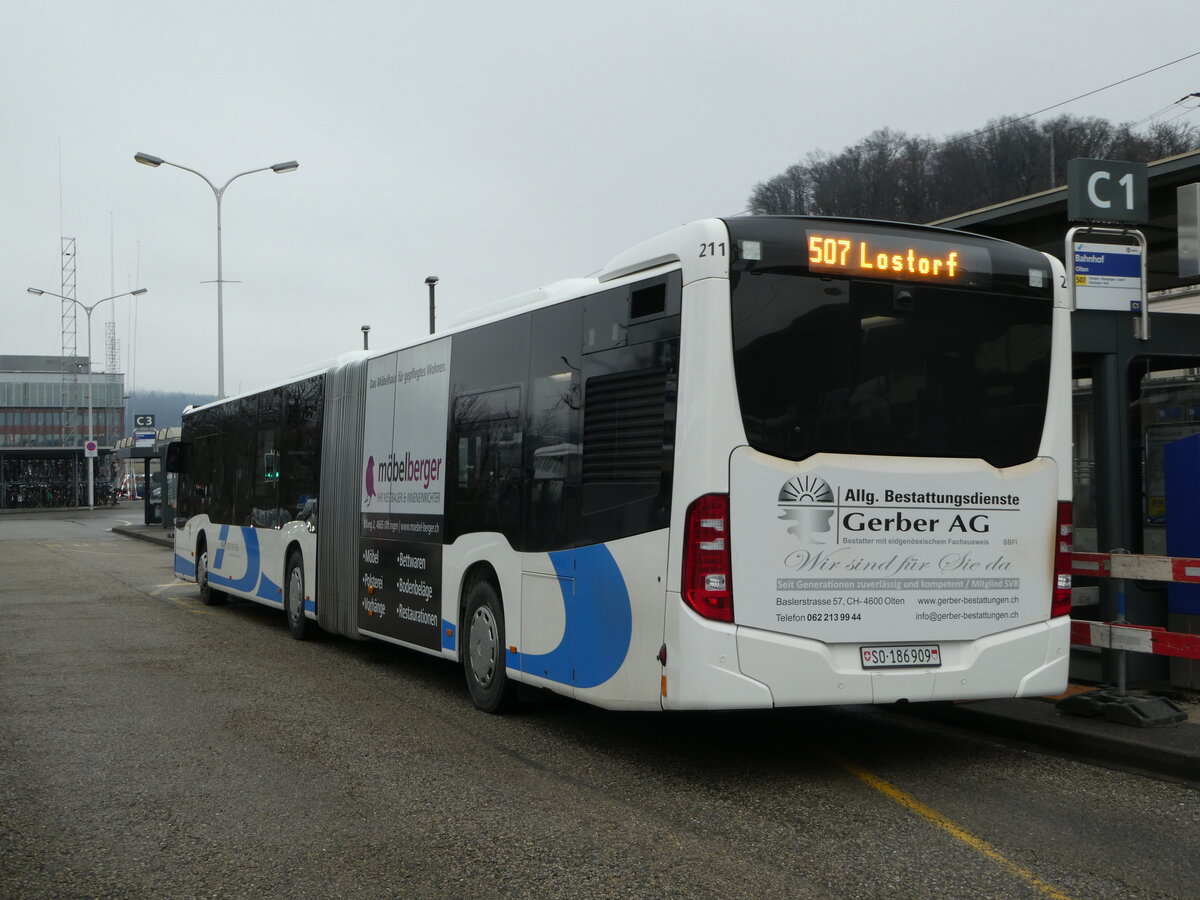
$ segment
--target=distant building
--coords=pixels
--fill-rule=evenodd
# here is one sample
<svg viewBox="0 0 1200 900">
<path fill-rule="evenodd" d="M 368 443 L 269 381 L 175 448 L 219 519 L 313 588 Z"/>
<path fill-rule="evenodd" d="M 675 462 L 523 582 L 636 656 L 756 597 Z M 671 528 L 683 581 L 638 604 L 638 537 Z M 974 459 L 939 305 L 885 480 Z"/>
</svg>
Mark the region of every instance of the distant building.
<svg viewBox="0 0 1200 900">
<path fill-rule="evenodd" d="M 92 410 L 91 434 L 99 447 L 96 481 L 98 488 L 97 502 L 115 477 L 112 451 L 123 435 L 124 411 L 124 375 L 119 373 L 92 373 L 86 357 L 0 355 L 0 508 L 86 505 L 86 471 L 83 453 L 89 434 L 88 408 L 90 395 Z"/>
</svg>

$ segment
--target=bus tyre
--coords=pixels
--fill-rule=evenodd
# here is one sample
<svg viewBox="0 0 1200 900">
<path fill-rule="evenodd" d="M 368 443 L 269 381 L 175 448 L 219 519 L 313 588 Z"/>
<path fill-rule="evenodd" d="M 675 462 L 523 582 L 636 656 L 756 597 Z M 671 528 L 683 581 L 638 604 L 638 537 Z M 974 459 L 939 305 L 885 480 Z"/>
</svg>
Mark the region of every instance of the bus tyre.
<svg viewBox="0 0 1200 900">
<path fill-rule="evenodd" d="M 491 713 L 501 713 L 513 700 L 515 685 L 508 680 L 505 667 L 504 623 L 502 605 L 496 588 L 485 579 L 474 583 L 469 590 L 465 607 L 462 655 L 468 690 L 473 701 L 480 710 Z"/>
<path fill-rule="evenodd" d="M 285 608 L 289 630 L 296 640 L 305 640 L 314 636 L 316 626 L 305 617 L 305 592 L 303 558 L 299 551 L 295 551 L 289 556 L 285 573 Z"/>
<path fill-rule="evenodd" d="M 200 551 L 197 557 L 196 568 L 196 580 L 199 587 L 200 599 L 207 606 L 221 605 L 225 599 L 224 593 L 213 587 L 209 581 L 208 558 L 208 550 L 206 544 Z"/>
</svg>

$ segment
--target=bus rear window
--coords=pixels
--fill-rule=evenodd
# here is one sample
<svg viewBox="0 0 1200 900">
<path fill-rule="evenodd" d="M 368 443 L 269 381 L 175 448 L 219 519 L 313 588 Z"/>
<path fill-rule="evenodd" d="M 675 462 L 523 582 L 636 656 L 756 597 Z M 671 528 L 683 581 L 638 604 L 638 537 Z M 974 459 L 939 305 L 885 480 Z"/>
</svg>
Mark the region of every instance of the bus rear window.
<svg viewBox="0 0 1200 900">
<path fill-rule="evenodd" d="M 981 458 L 999 468 L 1034 459 L 1041 439 L 1049 387 L 1052 305 L 1047 299 L 923 284 L 896 284 L 766 272 L 738 272 L 731 279 L 735 370 L 742 417 L 750 444 L 762 452 L 797 461 L 818 452 L 935 457 Z"/>
</svg>

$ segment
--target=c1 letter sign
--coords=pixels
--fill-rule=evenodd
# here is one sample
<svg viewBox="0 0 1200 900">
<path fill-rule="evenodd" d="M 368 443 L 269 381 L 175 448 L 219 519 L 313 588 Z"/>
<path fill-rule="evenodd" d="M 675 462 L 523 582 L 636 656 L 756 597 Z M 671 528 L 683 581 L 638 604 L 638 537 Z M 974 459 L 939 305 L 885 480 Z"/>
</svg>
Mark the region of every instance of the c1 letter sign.
<svg viewBox="0 0 1200 900">
<path fill-rule="evenodd" d="M 1148 222 L 1147 164 L 1078 158 L 1068 161 L 1068 218 L 1073 221 L 1138 224 Z"/>
</svg>

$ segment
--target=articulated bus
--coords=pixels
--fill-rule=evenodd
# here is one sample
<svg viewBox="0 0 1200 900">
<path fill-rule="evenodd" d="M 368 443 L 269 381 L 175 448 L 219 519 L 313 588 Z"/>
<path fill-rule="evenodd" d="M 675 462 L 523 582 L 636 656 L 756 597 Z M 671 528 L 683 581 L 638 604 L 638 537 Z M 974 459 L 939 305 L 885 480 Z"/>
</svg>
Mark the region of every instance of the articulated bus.
<svg viewBox="0 0 1200 900">
<path fill-rule="evenodd" d="M 1047 695 L 1065 689 L 1069 647 L 1071 488 L 1070 313 L 1062 265 L 1047 255 L 985 237 L 926 227 L 833 218 L 739 217 L 695 222 L 620 254 L 595 276 L 553 285 L 483 310 L 480 319 L 399 349 L 347 354 L 293 382 L 188 410 L 172 466 L 181 473 L 174 570 L 212 604 L 229 594 L 281 608 L 297 639 L 316 631 L 387 641 L 460 663 L 474 704 L 490 712 L 506 706 L 518 682 L 620 709 L 723 709 Z"/>
</svg>

